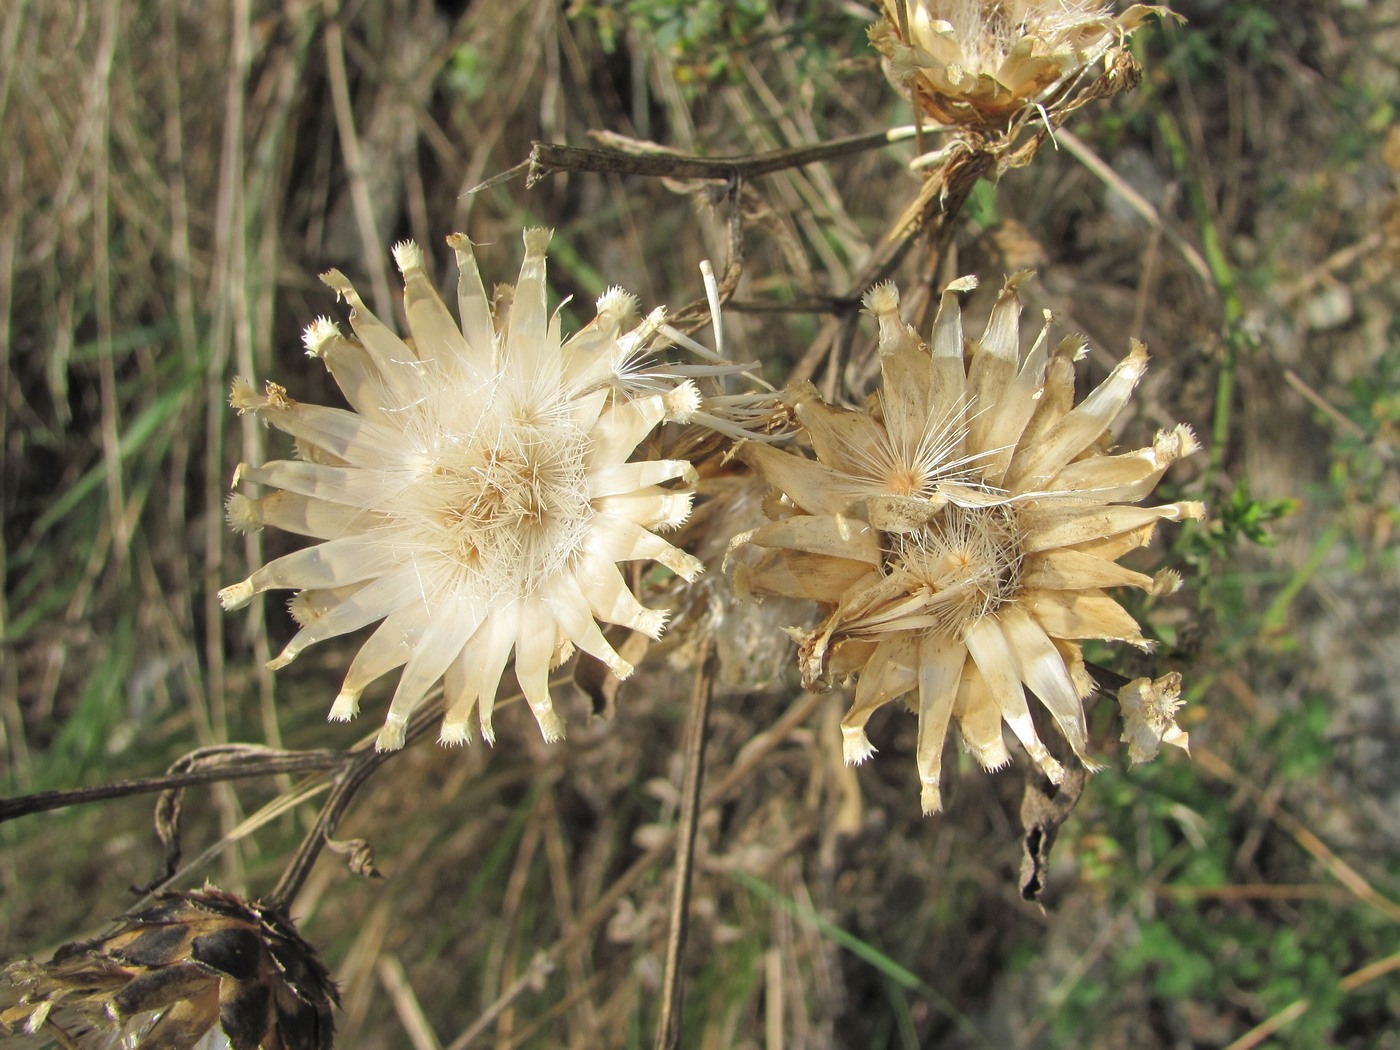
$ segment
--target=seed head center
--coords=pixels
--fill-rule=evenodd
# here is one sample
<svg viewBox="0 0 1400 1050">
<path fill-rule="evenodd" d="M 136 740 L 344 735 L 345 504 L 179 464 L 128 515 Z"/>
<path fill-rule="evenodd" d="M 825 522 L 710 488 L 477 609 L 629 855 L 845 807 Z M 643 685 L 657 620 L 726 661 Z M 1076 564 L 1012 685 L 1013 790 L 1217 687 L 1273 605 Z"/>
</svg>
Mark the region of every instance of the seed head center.
<svg viewBox="0 0 1400 1050">
<path fill-rule="evenodd" d="M 956 635 L 1015 597 L 1019 589 L 1023 556 L 1021 536 L 1013 508 L 1002 506 L 966 508 L 949 504 L 930 524 L 914 532 L 895 536 L 894 562 L 928 593 L 928 612 L 936 618 L 940 630 Z"/>
<path fill-rule="evenodd" d="M 427 501 L 440 531 L 437 546 L 441 554 L 465 572 L 464 582 L 495 592 L 529 593 L 577 552 L 587 531 L 591 510 L 584 458 L 589 436 L 568 419 L 503 419 L 493 425 L 484 421 L 468 440 L 440 452 L 427 480 Z"/>
<path fill-rule="evenodd" d="M 891 469 L 885 480 L 889 491 L 899 496 L 913 496 L 921 494 L 925 488 L 926 480 L 922 475 L 907 467 L 900 466 Z"/>
</svg>

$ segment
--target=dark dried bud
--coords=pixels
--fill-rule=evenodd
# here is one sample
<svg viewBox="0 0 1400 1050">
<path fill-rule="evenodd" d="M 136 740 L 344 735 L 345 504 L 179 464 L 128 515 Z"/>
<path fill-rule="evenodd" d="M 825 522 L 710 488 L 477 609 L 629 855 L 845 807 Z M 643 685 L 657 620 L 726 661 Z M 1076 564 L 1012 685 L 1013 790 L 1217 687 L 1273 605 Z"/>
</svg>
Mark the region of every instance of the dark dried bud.
<svg viewBox="0 0 1400 1050">
<path fill-rule="evenodd" d="M 22 960 L 6 967 L 0 980 L 0 1034 L 29 1036 L 66 1047 L 138 1046 L 144 1050 L 188 1050 L 218 1027 L 233 1050 L 328 1050 L 333 1044 L 333 1005 L 339 1005 L 335 986 L 315 952 L 286 918 L 272 909 L 211 888 L 196 892 L 161 894 L 155 905 L 121 919 L 114 931 L 100 939 L 66 945 L 45 965 Z"/>
</svg>

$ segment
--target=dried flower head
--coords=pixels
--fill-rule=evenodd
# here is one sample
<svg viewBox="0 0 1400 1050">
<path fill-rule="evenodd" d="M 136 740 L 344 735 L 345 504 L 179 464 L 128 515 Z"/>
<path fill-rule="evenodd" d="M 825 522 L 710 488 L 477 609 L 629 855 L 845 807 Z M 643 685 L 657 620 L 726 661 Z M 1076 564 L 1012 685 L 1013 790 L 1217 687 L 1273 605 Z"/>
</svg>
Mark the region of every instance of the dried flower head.
<svg viewBox="0 0 1400 1050">
<path fill-rule="evenodd" d="M 1117 694 L 1125 725 L 1121 738 L 1122 742 L 1128 743 L 1130 760 L 1135 763 L 1149 761 L 1156 756 L 1161 745 L 1166 743 L 1189 751 L 1189 735 L 1176 724 L 1176 716 L 1184 702 L 1181 698 L 1182 678 L 1178 672 L 1172 672 L 1155 680 L 1145 677 L 1131 681 L 1119 689 Z"/>
<path fill-rule="evenodd" d="M 1149 15 L 1163 13 L 1164 7 L 1138 4 L 1117 16 L 1103 0 L 882 0 L 882 17 L 870 30 L 871 43 L 886 57 L 891 79 L 912 96 L 922 112 L 937 123 L 983 129 L 1004 129 L 1010 119 L 1032 106 L 1056 107 L 1086 70 L 1102 59 Z"/>
<path fill-rule="evenodd" d="M 211 888 L 195 892 L 162 894 L 155 905 L 122 920 L 114 932 L 98 940 L 64 946 L 49 963 L 14 962 L 4 970 L 5 999 L 0 1001 L 0 1032 L 57 1038 L 63 1047 L 140 1047 L 144 1050 L 184 1050 L 200 1045 L 226 1046 L 237 1050 L 327 1050 L 333 1044 L 333 1005 L 339 1005 L 335 987 L 313 949 L 278 912 Z"/>
<path fill-rule="evenodd" d="M 1082 702 L 1093 690 L 1078 641 L 1095 637 L 1150 647 L 1133 619 L 1106 591 L 1131 585 L 1159 595 L 1180 585 L 1170 570 L 1151 577 L 1116 564 L 1120 556 L 1147 543 L 1158 521 L 1201 517 L 1204 508 L 1194 501 L 1138 508 L 1171 462 L 1198 449 L 1185 425 L 1160 433 L 1150 448 L 1110 455 L 1108 427 L 1127 404 L 1148 360 L 1141 344 L 1076 407 L 1074 364 L 1085 348 L 1076 337 L 1050 348 L 1047 325 L 1023 356 L 1019 332 L 1021 274 L 1007 280 L 980 341 L 965 341 L 956 293 L 976 284 L 966 277 L 944 292 L 928 348 L 899 316 L 897 292 L 888 284 L 871 290 L 865 303 L 878 320 L 883 385 L 864 412 L 828 405 L 808 385 L 789 392 L 794 411 L 810 437 L 816 460 L 750 442 L 737 451 L 782 495 L 769 505 L 779 519 L 736 540 L 736 583 L 755 593 L 816 599 L 823 615 L 814 629 L 797 633 L 804 682 L 813 689 L 858 672 L 855 701 L 842 723 L 846 761 L 860 764 L 873 753 L 865 725 L 875 709 L 908 693 L 919 717 L 917 756 L 924 812 L 939 811 L 941 757 L 949 724 L 957 721 L 965 745 L 986 769 L 1009 762 L 1000 724 L 1005 721 L 1047 777 L 1059 783 L 1064 771 L 1036 734 L 1023 685 L 1047 708 L 1070 746 L 1086 762 L 1087 734 Z"/>
<path fill-rule="evenodd" d="M 231 403 L 295 437 L 302 460 L 241 466 L 235 479 L 276 489 L 262 498 L 231 497 L 229 518 L 240 529 L 273 525 L 323 542 L 270 563 L 219 595 L 226 608 L 237 608 L 269 588 L 298 588 L 291 610 L 302 628 L 270 666 L 281 667 L 316 642 L 383 620 L 353 660 L 329 717 L 350 719 L 368 683 L 405 664 L 377 745 L 383 750 L 402 746 L 407 719 L 439 678 L 445 682 L 446 710 L 440 740 L 452 744 L 470 741 L 473 711 L 488 742 L 497 686 L 513 650 L 517 678 L 547 741 L 565 734 L 549 691 L 549 673 L 577 647 L 600 659 L 620 678 L 633 670 L 601 634 L 599 620 L 656 637 L 666 614 L 642 606 L 629 589 L 616 563 L 647 558 L 691 579 L 701 564 L 655 534 L 688 517 L 694 471 L 685 460 L 628 461 L 641 441 L 662 421 L 687 421 L 701 405 L 694 383 L 642 365 L 665 320 L 660 309 L 635 326 L 636 300 L 615 288 L 598 299 L 596 319 L 566 341 L 546 304 L 545 255 L 551 232 L 536 228 L 525 232 L 525 255 L 518 283 L 488 301 L 467 238 L 449 237 L 458 258 L 460 327 L 432 287 L 416 244 L 399 244 L 393 254 L 405 281 L 404 308 L 412 338 L 400 339 L 369 311 L 344 276 L 333 270 L 322 278 L 351 304 L 352 338 L 320 319 L 305 332 L 308 351 L 325 362 L 354 411 L 299 404 L 273 383 L 260 395 L 245 381 L 235 381 Z"/>
</svg>

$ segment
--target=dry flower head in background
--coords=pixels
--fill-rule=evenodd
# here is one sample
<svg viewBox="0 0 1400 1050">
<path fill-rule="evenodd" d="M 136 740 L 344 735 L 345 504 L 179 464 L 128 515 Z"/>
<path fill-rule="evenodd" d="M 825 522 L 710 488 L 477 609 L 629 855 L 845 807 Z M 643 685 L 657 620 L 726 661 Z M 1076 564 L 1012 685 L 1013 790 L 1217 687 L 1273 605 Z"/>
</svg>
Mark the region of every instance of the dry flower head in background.
<svg viewBox="0 0 1400 1050">
<path fill-rule="evenodd" d="M 918 715 L 917 761 L 925 813 L 941 810 L 941 758 L 950 722 L 958 723 L 965 747 L 990 771 L 1011 761 L 1000 728 L 1004 720 L 1046 776 L 1059 783 L 1065 772 L 1036 734 L 1023 685 L 1042 702 L 1077 756 L 1090 764 L 1083 701 L 1094 691 L 1078 642 L 1099 638 L 1150 647 L 1133 619 L 1106 591 L 1131 585 L 1159 595 L 1175 589 L 1180 579 L 1169 570 L 1152 577 L 1116 564 L 1121 555 L 1148 543 L 1158 521 L 1201 517 L 1205 509 L 1194 501 L 1139 508 L 1171 462 L 1198 449 L 1186 426 L 1162 431 L 1149 448 L 1109 455 L 1109 427 L 1126 406 L 1148 360 L 1141 343 L 1076 407 L 1074 365 L 1086 347 L 1077 337 L 1049 343 L 1049 318 L 1027 353 L 1021 350 L 1019 274 L 1007 280 L 980 340 L 964 340 L 958 294 L 976 284 L 966 277 L 944 291 L 928 348 L 900 317 L 898 295 L 891 284 L 873 288 L 864 301 L 878 320 L 882 386 L 861 412 L 826 404 L 809 384 L 792 388 L 787 398 L 810 439 L 816 459 L 749 442 L 736 453 L 763 475 L 779 495 L 769 505 L 777 520 L 741 537 L 735 546 L 735 584 L 754 593 L 815 599 L 823 614 L 814 629 L 795 632 L 804 684 L 819 689 L 857 674 L 854 703 L 841 723 L 847 763 L 863 763 L 873 752 L 865 726 L 875 709 L 907 694 Z"/>
<path fill-rule="evenodd" d="M 1136 4 L 1119 16 L 1102 0 L 882 0 L 882 18 L 870 29 L 871 44 L 886 57 L 888 75 L 926 117 L 939 125 L 958 125 L 980 130 L 1005 130 L 1010 121 L 1029 107 L 1054 108 L 1068 99 L 1082 75 L 1120 45 L 1149 16 L 1166 12 L 1163 6 Z"/>
<path fill-rule="evenodd" d="M 325 363 L 353 410 L 299 404 L 273 383 L 263 393 L 236 379 L 231 403 L 295 437 L 300 460 L 241 466 L 235 479 L 275 490 L 259 498 L 232 496 L 229 519 L 242 529 L 272 525 L 322 542 L 269 563 L 219 595 L 226 608 L 237 608 L 272 587 L 299 590 L 290 607 L 302 628 L 271 665 L 280 668 L 311 644 L 383 621 L 355 657 L 329 715 L 338 721 L 354 717 L 367 684 L 404 664 L 377 746 L 402 747 L 407 719 L 439 678 L 445 683 L 444 744 L 470 741 L 472 714 L 489 742 L 498 683 L 513 650 L 516 677 L 547 741 L 565 734 L 549 690 L 549 673 L 577 647 L 601 660 L 621 679 L 633 669 L 603 636 L 599 621 L 658 636 L 666 615 L 639 604 L 616 563 L 649 559 L 688 579 L 700 573 L 700 563 L 656 535 L 689 515 L 694 471 L 686 461 L 628 459 L 659 422 L 689 420 L 702 405 L 695 383 L 643 365 L 665 322 L 660 309 L 636 324 L 636 299 L 616 287 L 598 298 L 596 319 L 567 340 L 547 306 L 545 260 L 550 231 L 534 228 L 524 233 L 525 255 L 518 282 L 487 297 L 467 238 L 449 237 L 458 259 L 460 326 L 432 287 L 417 245 L 400 243 L 393 253 L 405 280 L 404 308 L 412 339 L 402 340 L 370 312 L 345 277 L 333 270 L 322 278 L 351 304 L 352 337 L 323 318 L 306 329 L 307 350 Z"/>
</svg>

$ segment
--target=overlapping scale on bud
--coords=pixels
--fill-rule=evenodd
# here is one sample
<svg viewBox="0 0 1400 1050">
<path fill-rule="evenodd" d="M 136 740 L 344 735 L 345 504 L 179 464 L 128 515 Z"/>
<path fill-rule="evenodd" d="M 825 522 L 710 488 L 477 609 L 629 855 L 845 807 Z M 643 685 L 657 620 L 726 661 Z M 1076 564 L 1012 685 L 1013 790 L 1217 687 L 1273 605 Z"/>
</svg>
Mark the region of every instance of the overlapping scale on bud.
<svg viewBox="0 0 1400 1050">
<path fill-rule="evenodd" d="M 1030 107 L 1053 109 L 1072 100 L 1081 89 L 1105 76 L 1131 80 L 1137 69 L 1123 47 L 1124 39 L 1149 16 L 1166 13 L 1164 6 L 1135 4 L 1118 16 L 1102 0 L 882 0 L 882 18 L 870 29 L 871 44 L 886 57 L 888 75 L 933 123 L 999 132 Z M 1109 84 L 1097 88 L 1100 95 L 1132 86 Z"/>
<path fill-rule="evenodd" d="M 283 667 L 311 644 L 379 622 L 351 664 L 329 717 L 340 721 L 356 715 L 364 688 L 387 672 L 403 667 L 378 744 L 382 750 L 402 746 L 408 718 L 440 679 L 447 695 L 441 742 L 467 743 L 475 720 L 489 742 L 498 684 L 509 661 L 546 740 L 564 736 L 564 725 L 550 698 L 549 673 L 577 648 L 600 658 L 619 678 L 633 670 L 604 637 L 599 623 L 622 625 L 655 637 L 664 629 L 665 613 L 641 606 L 618 569 L 621 562 L 652 560 L 689 580 L 701 564 L 657 535 L 687 519 L 695 472 L 685 460 L 632 460 L 639 445 L 661 422 L 686 422 L 707 409 L 693 381 L 675 369 L 647 365 L 647 355 L 666 334 L 663 311 L 638 320 L 636 298 L 614 287 L 598 299 L 596 319 L 566 340 L 546 301 L 545 253 L 551 231 L 533 228 L 524 233 L 525 255 L 517 283 L 488 299 L 467 237 L 449 237 L 459 268 L 457 321 L 427 279 L 420 248 L 408 242 L 395 247 L 410 337 L 402 339 L 371 313 L 344 275 L 332 270 L 322 279 L 351 305 L 351 336 L 323 318 L 306 329 L 306 349 L 324 362 L 347 399 L 350 410 L 297 403 L 276 383 L 259 390 L 235 380 L 231 403 L 294 437 L 300 459 L 241 466 L 234 482 L 258 485 L 265 495 L 231 497 L 228 516 L 237 528 L 272 526 L 318 540 L 317 544 L 273 561 L 219 594 L 225 608 L 237 608 L 270 588 L 296 589 L 291 608 L 302 628 L 270 666 Z"/>
<path fill-rule="evenodd" d="M 157 1050 L 223 1045 L 234 1050 L 328 1050 L 332 1045 L 337 991 L 315 951 L 280 912 L 208 887 L 202 891 L 160 894 L 155 904 L 119 921 L 114 931 L 97 940 L 66 945 L 48 963 L 14 962 L 0 974 L 0 1034 L 21 1039 L 26 1036 L 67 1047 L 141 1047 Z"/>
<path fill-rule="evenodd" d="M 1038 736 L 1027 700 L 1027 689 L 1043 705 L 1077 756 L 1091 766 L 1083 702 L 1093 690 L 1079 642 L 1103 638 L 1150 648 L 1138 625 L 1108 591 L 1129 585 L 1156 594 L 1172 592 L 1181 582 L 1170 570 L 1151 576 L 1117 564 L 1121 556 L 1148 543 L 1158 522 L 1202 517 L 1203 505 L 1190 501 L 1140 508 L 1168 466 L 1199 447 L 1185 425 L 1160 433 L 1150 448 L 1114 453 L 1108 428 L 1126 407 L 1147 362 L 1141 343 L 1076 406 L 1074 365 L 1086 348 L 1077 336 L 1051 343 L 1049 314 L 1029 349 L 1021 350 L 1019 274 L 1007 279 L 981 339 L 965 339 L 957 294 L 976 285 L 966 277 L 944 291 L 928 346 L 900 317 L 897 291 L 889 284 L 872 290 L 864 301 L 878 321 L 882 384 L 862 412 L 827 404 L 809 384 L 790 389 L 787 400 L 809 439 L 815 458 L 750 442 L 737 450 L 776 490 L 768 508 L 775 520 L 736 539 L 732 560 L 736 584 L 754 594 L 814 599 L 821 610 L 816 627 L 796 633 L 804 684 L 818 690 L 855 674 L 855 700 L 842 723 L 846 761 L 860 764 L 874 752 L 865 728 L 876 709 L 903 696 L 918 715 L 917 758 L 924 812 L 939 811 L 942 752 L 950 725 L 957 723 L 964 745 L 986 769 L 996 769 L 1011 760 L 1001 732 L 1004 722 L 1046 776 L 1057 783 L 1065 772 Z"/>
</svg>

